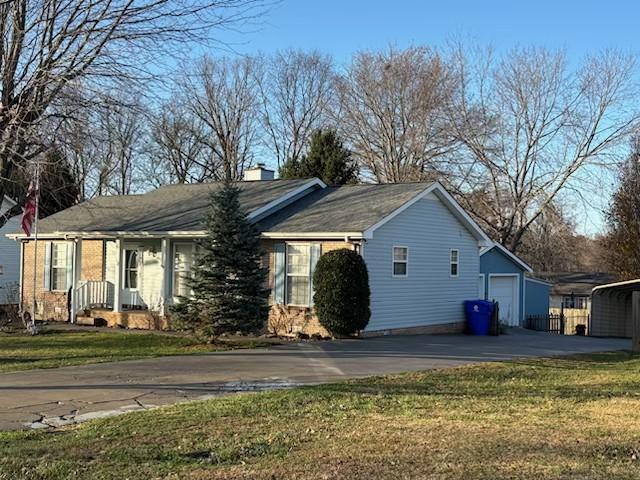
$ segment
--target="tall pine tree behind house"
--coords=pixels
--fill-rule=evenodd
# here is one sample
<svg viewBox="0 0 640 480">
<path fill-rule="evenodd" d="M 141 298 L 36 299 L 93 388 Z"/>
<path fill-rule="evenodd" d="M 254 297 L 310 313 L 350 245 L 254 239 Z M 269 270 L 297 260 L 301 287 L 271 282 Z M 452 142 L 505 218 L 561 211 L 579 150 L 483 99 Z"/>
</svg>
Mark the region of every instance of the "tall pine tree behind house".
<svg viewBox="0 0 640 480">
<path fill-rule="evenodd" d="M 211 205 L 206 224 L 208 234 L 200 243 L 197 258 L 189 284 L 193 292 L 191 298 L 182 298 L 174 312 L 179 319 L 205 334 L 213 337 L 225 333 L 254 333 L 262 330 L 267 320 L 269 290 L 265 287 L 267 273 L 266 269 L 261 267 L 261 249 L 259 232 L 247 217 L 239 202 L 239 188 L 227 179 L 221 187 L 211 195 Z"/>
<path fill-rule="evenodd" d="M 317 177 L 329 185 L 340 185 L 357 182 L 358 176 L 358 169 L 351 157 L 351 152 L 345 147 L 335 130 L 330 129 L 326 130 L 318 130 L 313 133 L 308 153 L 302 156 L 300 160 L 290 159 L 282 165 L 279 171 L 280 178 L 287 179 L 294 178 Z"/>
</svg>

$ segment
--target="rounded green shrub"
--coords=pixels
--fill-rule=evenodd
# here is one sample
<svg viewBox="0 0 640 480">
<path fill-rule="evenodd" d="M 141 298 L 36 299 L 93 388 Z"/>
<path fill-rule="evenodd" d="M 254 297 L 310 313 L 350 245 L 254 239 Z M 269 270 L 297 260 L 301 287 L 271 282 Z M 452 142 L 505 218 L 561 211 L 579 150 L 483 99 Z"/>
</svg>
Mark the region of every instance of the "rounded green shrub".
<svg viewBox="0 0 640 480">
<path fill-rule="evenodd" d="M 313 278 L 315 292 L 314 297 L 315 310 L 321 325 L 334 335 L 350 335 L 365 328 L 370 318 L 370 292 L 367 267 L 362 257 L 356 252 L 346 249 L 339 249 L 327 253 L 321 256 L 317 263 Z"/>
</svg>

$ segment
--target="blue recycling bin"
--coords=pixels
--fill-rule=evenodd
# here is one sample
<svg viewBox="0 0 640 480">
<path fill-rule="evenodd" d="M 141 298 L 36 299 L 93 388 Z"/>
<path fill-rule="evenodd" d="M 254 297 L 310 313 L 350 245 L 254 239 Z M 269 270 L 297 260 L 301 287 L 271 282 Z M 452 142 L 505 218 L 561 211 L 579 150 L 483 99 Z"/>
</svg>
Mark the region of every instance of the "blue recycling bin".
<svg viewBox="0 0 640 480">
<path fill-rule="evenodd" d="M 464 302 L 468 328 L 469 333 L 473 335 L 486 336 L 490 334 L 491 318 L 493 311 L 493 303 L 485 300 L 468 300 Z"/>
</svg>

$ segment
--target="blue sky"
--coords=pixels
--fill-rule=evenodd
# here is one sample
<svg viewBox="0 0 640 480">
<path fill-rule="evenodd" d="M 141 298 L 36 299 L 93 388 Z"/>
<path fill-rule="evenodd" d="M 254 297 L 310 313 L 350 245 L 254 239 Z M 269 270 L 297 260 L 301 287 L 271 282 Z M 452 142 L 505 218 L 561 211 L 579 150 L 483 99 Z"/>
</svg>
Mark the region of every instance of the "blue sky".
<svg viewBox="0 0 640 480">
<path fill-rule="evenodd" d="M 309 49 L 315 48 L 333 54 L 339 62 L 347 61 L 352 53 L 360 49 L 380 49 L 392 44 L 402 47 L 412 44 L 442 45 L 452 34 L 472 38 L 484 44 L 489 43 L 499 49 L 520 45 L 531 45 L 564 48 L 571 58 L 578 60 L 590 51 L 613 47 L 636 53 L 640 47 L 637 35 L 640 16 L 640 1 L 565 1 L 561 0 L 507 1 L 483 0 L 472 1 L 364 0 L 283 0 L 272 8 L 257 31 L 242 36 L 230 34 L 225 35 L 240 53 L 269 52 L 290 47 Z"/>
<path fill-rule="evenodd" d="M 564 49 L 571 63 L 577 64 L 587 55 L 603 49 L 613 48 L 637 55 L 640 51 L 638 32 L 640 1 L 562 1 L 536 0 L 532 1 L 458 0 L 421 1 L 415 0 L 315 0 L 281 0 L 260 20 L 261 24 L 252 31 L 239 34 L 227 32 L 219 39 L 231 43 L 235 51 L 241 54 L 269 53 L 286 48 L 315 49 L 331 54 L 339 64 L 346 64 L 354 52 L 364 49 L 377 50 L 393 45 L 401 48 L 413 44 L 423 44 L 435 47 L 443 46 L 449 38 L 456 37 L 494 47 L 499 51 L 518 46 L 539 46 Z M 602 210 L 608 205 L 609 197 L 614 185 L 614 176 L 601 179 L 603 189 L 599 192 L 588 192 L 591 204 L 574 206 L 578 230 L 587 233 L 596 233 L 603 228 Z"/>
</svg>

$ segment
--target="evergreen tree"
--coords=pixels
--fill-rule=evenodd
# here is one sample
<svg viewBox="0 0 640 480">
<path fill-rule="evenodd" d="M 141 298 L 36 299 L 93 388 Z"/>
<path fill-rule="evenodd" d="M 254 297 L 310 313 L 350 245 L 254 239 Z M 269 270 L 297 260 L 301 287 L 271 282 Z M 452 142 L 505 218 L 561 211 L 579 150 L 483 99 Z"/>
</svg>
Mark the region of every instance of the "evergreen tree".
<svg viewBox="0 0 640 480">
<path fill-rule="evenodd" d="M 221 188 L 212 194 L 210 211 L 206 223 L 208 234 L 201 242 L 192 277 L 189 282 L 193 294 L 191 298 L 182 298 L 174 312 L 178 319 L 209 336 L 214 336 L 229 332 L 253 333 L 262 330 L 267 320 L 269 290 L 265 287 L 267 272 L 261 265 L 261 256 L 260 235 L 256 228 L 248 219 L 239 202 L 239 188 L 229 181 L 225 181 Z"/>
<path fill-rule="evenodd" d="M 290 159 L 280 168 L 279 173 L 280 178 L 294 178 L 315 177 L 319 178 L 329 185 L 339 185 L 357 182 L 358 171 L 355 163 L 351 158 L 351 152 L 346 148 L 334 129 L 328 130 L 317 130 L 312 136 L 309 152 L 302 156 L 300 160 Z"/>
<path fill-rule="evenodd" d="M 604 240 L 605 250 L 611 270 L 619 276 L 621 280 L 633 279 L 640 277 L 640 138 L 635 140 L 633 153 L 621 169 L 618 189 L 614 195 L 607 216 L 609 231 Z"/>
</svg>

